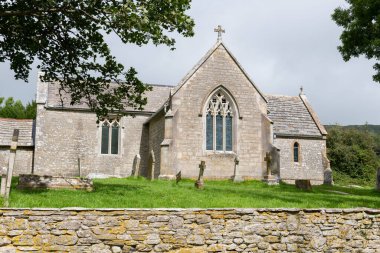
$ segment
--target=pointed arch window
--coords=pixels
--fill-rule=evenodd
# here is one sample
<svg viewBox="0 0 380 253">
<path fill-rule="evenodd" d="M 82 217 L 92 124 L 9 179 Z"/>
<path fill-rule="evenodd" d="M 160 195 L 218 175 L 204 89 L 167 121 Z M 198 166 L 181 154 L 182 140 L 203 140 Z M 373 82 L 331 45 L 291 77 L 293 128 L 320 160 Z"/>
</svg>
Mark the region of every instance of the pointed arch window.
<svg viewBox="0 0 380 253">
<path fill-rule="evenodd" d="M 220 91 L 218 91 L 212 96 L 208 102 L 205 113 L 206 117 L 206 150 L 223 151 L 233 151 L 233 110 L 231 101 Z"/>
<path fill-rule="evenodd" d="M 295 142 L 293 146 L 293 153 L 294 157 L 292 158 L 294 158 L 294 162 L 297 162 L 298 164 L 299 160 L 299 148 L 300 150 L 299 143 L 297 142 Z"/>
<path fill-rule="evenodd" d="M 110 120 L 107 119 L 101 122 L 101 154 L 119 154 L 119 147 L 120 127 L 118 119 Z"/>
</svg>

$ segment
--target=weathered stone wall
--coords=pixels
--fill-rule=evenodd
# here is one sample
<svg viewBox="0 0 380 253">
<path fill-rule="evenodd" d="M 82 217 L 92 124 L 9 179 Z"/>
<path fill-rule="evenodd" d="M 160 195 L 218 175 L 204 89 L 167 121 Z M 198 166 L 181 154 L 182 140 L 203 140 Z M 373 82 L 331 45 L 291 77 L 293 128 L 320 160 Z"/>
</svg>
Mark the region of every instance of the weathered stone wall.
<svg viewBox="0 0 380 253">
<path fill-rule="evenodd" d="M 303 139 L 281 138 L 277 137 L 274 141 L 275 146 L 280 149 L 280 164 L 281 168 L 280 171 L 281 179 L 285 181 L 285 182 L 294 183 L 294 180 L 299 179 L 310 179 L 313 184 L 323 184 L 323 175 L 324 170 L 323 163 L 322 154 L 326 149 L 326 140 L 310 139 Z M 295 142 L 299 142 L 299 162 L 294 162 L 293 151 L 293 146 Z"/>
<path fill-rule="evenodd" d="M 80 157 L 81 171 L 81 176 L 85 176 L 90 173 L 101 173 L 119 176 L 130 176 L 132 169 L 134 156 L 140 153 L 140 144 L 143 124 L 148 116 L 124 117 L 120 118 L 120 139 L 119 154 L 115 155 L 105 154 L 101 154 L 101 129 L 97 123 L 95 114 L 90 112 L 79 112 L 64 110 L 53 110 L 45 109 L 43 105 L 38 105 L 36 128 L 35 157 L 35 174 L 41 175 L 74 176 L 79 176 L 78 161 Z"/>
<path fill-rule="evenodd" d="M 0 252 L 137 252 L 291 252 L 380 252 L 380 209 L 333 209 L 329 210 L 285 209 L 135 209 L 72 209 L 0 209 Z"/>
<path fill-rule="evenodd" d="M 33 159 L 33 147 L 20 147 L 18 148 L 17 148 L 15 160 L 13 175 L 26 174 L 31 173 L 32 171 Z M 0 147 L 0 168 L 4 167 L 8 168 L 9 160 L 10 148 L 8 147 Z"/>
<path fill-rule="evenodd" d="M 154 156 L 154 168 L 154 177 L 156 178 L 160 175 L 161 153 L 161 144 L 164 139 L 165 123 L 164 114 L 162 113 L 158 113 L 160 114 L 150 120 L 149 125 L 149 154 L 150 156 Z M 150 162 L 149 157 L 148 158 L 148 162 Z M 149 168 L 149 163 L 148 166 Z"/>
<path fill-rule="evenodd" d="M 234 158 L 238 155 L 240 159 L 239 172 L 243 177 L 256 178 L 262 178 L 264 151 L 261 139 L 263 135 L 262 128 L 262 114 L 267 114 L 265 101 L 223 46 L 219 45 L 211 55 L 182 86 L 173 96 L 172 109 L 174 115 L 173 122 L 173 164 L 176 172 L 181 170 L 183 177 L 197 177 L 199 170 L 198 166 L 201 160 L 205 161 L 207 167 L 204 174 L 206 178 L 229 178 L 233 176 L 234 170 Z M 208 99 L 217 88 L 222 86 L 234 100 L 238 108 L 234 116 L 233 133 L 233 152 L 222 152 L 206 151 L 205 144 L 205 116 L 204 109 Z"/>
</svg>

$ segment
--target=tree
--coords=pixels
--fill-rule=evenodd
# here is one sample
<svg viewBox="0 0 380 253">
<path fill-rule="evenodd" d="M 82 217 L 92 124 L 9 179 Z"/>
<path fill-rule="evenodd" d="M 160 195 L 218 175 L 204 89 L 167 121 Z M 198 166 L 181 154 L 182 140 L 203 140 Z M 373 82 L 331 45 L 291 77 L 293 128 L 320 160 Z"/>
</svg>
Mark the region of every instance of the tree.
<svg viewBox="0 0 380 253">
<path fill-rule="evenodd" d="M 147 102 L 143 95 L 149 88 L 138 79 L 136 70 L 131 68 L 125 72 L 124 66 L 116 61 L 104 39 L 107 34 L 114 33 L 125 43 L 133 43 L 140 46 L 151 42 L 155 45 L 164 44 L 174 49 L 175 40 L 168 34 L 175 31 L 184 36 L 193 36 L 194 21 L 184 12 L 190 8 L 190 0 L 111 0 L 36 0 L 32 1 L 11 0 L 0 2 L 0 62 L 10 61 L 10 68 L 15 72 L 15 78 L 27 81 L 32 63 L 37 59 L 42 63 L 37 67 L 45 72 L 41 79 L 46 82 L 57 82 L 60 86 L 60 94 L 67 91 L 71 96 L 71 104 L 86 102 L 91 110 L 95 111 L 99 117 L 104 116 L 111 112 L 121 113 L 127 107 L 141 110 Z"/>
<path fill-rule="evenodd" d="M 367 131 L 361 131 L 354 128 L 350 128 L 346 129 L 342 127 L 336 126 L 329 129 L 329 134 L 327 139 L 328 155 L 333 169 L 341 172 L 353 178 L 358 178 L 369 181 L 375 177 L 376 170 L 379 163 L 379 158 L 375 152 L 375 145 L 374 136 Z"/>
<path fill-rule="evenodd" d="M 345 0 L 351 5 L 347 8 L 337 8 L 332 15 L 332 19 L 340 26 L 344 29 L 340 37 L 342 44 L 338 48 L 345 61 L 349 60 L 353 57 L 359 57 L 360 55 L 364 55 L 369 59 L 374 59 L 377 61 L 374 66 L 374 68 L 377 72 L 373 77 L 374 81 L 380 82 L 380 65 L 378 62 L 380 58 L 380 0 Z"/>
<path fill-rule="evenodd" d="M 0 117 L 6 118 L 27 119 L 35 119 L 36 117 L 36 111 L 37 107 L 35 101 L 33 101 L 25 106 L 24 106 L 20 100 L 14 101 L 15 100 L 11 97 L 5 100 L 3 97 L 0 97 Z M 3 106 L 4 99 L 5 101 L 4 105 Z"/>
</svg>

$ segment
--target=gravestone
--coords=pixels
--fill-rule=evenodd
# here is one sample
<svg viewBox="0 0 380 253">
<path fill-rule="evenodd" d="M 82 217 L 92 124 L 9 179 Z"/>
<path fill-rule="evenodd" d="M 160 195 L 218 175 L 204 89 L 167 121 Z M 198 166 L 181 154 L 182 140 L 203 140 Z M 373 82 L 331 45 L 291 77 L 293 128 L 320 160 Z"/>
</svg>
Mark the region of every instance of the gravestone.
<svg viewBox="0 0 380 253">
<path fill-rule="evenodd" d="M 132 176 L 136 177 L 135 178 L 139 175 L 139 171 L 141 158 L 139 154 L 137 154 L 134 158 L 133 162 L 132 171 Z"/>
<path fill-rule="evenodd" d="M 234 174 L 232 180 L 234 182 L 242 182 L 243 180 L 242 176 L 239 173 L 239 158 L 237 155 L 234 160 Z"/>
<path fill-rule="evenodd" d="M 4 166 L 1 171 L 0 169 L 1 179 L 1 185 L 0 196 L 3 197 L 5 196 L 6 186 L 7 170 L 6 166 L 5 168 Z"/>
<path fill-rule="evenodd" d="M 324 170 L 324 185 L 333 185 L 333 174 L 330 166 L 330 162 L 325 152 L 322 154 L 322 159 Z"/>
<path fill-rule="evenodd" d="M 272 174 L 271 166 L 273 162 L 272 156 L 270 152 L 266 152 L 266 157 L 265 155 L 264 161 L 266 161 L 266 165 L 267 169 L 266 174 L 264 177 L 264 182 L 265 182 L 269 185 L 276 185 L 280 182 L 278 182 L 278 177 Z"/>
<path fill-rule="evenodd" d="M 277 179 L 279 182 L 280 176 L 280 149 L 272 145 L 271 144 L 270 154 L 272 159 L 270 164 L 272 176 L 273 174 Z"/>
<path fill-rule="evenodd" d="M 10 149 L 9 162 L 6 180 L 6 188 L 4 198 L 4 206 L 7 207 L 9 206 L 9 197 L 10 193 L 11 183 L 15 161 L 17 147 L 18 143 L 19 131 L 18 129 L 14 129 Z"/>
<path fill-rule="evenodd" d="M 178 184 L 181 180 L 182 179 L 181 176 L 181 171 L 179 171 L 176 175 L 176 184 Z"/>
<path fill-rule="evenodd" d="M 203 189 L 204 188 L 204 184 L 203 177 L 204 171 L 206 167 L 205 161 L 201 161 L 201 162 L 199 166 L 200 172 L 199 170 L 199 175 L 198 179 L 195 183 L 195 187 L 199 189 Z"/>
<path fill-rule="evenodd" d="M 331 168 L 326 168 L 324 171 L 324 180 L 323 184 L 326 185 L 333 185 L 333 176 Z"/>
<path fill-rule="evenodd" d="M 376 188 L 379 192 L 380 190 L 380 168 L 378 168 L 377 173 L 377 184 Z"/>
<path fill-rule="evenodd" d="M 312 190 L 312 186 L 311 185 L 310 180 L 295 180 L 295 184 L 296 188 L 303 190 L 308 190 L 306 191 Z"/>
</svg>

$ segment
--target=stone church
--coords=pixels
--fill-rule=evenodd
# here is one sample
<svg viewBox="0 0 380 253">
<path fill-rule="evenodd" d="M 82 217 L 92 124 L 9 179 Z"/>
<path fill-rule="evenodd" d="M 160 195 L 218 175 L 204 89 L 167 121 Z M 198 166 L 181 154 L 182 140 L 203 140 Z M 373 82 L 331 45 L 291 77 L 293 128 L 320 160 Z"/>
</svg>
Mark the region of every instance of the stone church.
<svg viewBox="0 0 380 253">
<path fill-rule="evenodd" d="M 184 178 L 194 178 L 198 177 L 200 161 L 205 161 L 206 167 L 203 177 L 211 179 L 226 179 L 238 176 L 242 179 L 263 179 L 268 177 L 268 166 L 272 177 L 293 183 L 295 179 L 310 179 L 313 184 L 321 184 L 328 161 L 326 157 L 326 131 L 302 91 L 298 96 L 269 95 L 262 93 L 222 41 L 218 41 L 182 80 L 177 86 L 152 85 L 153 89 L 145 94 L 149 102 L 142 111 L 128 111 L 131 116 L 118 118 L 111 116 L 96 124 L 96 116 L 83 104 L 70 106 L 68 94 L 60 100 L 57 84 L 38 81 L 37 90 L 37 120 L 22 120 L 0 119 L 0 167 L 7 167 L 10 141 L 14 127 L 20 129 L 20 139 L 16 159 L 15 172 L 43 175 L 84 176 L 94 173 L 125 177 L 136 174 L 148 177 L 172 179 L 180 171 Z M 268 163 L 268 157 L 273 157 Z"/>
</svg>

